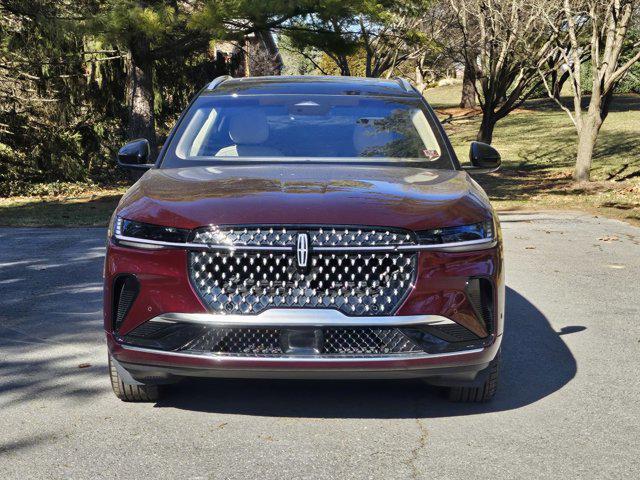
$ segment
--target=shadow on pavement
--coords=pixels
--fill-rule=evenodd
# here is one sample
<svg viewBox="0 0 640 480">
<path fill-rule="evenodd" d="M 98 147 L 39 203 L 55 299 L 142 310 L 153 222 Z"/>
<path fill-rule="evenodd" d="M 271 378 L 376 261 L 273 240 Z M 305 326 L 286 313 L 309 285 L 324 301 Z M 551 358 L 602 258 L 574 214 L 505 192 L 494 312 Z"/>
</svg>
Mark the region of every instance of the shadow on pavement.
<svg viewBox="0 0 640 480">
<path fill-rule="evenodd" d="M 109 392 L 102 322 L 102 289 L 101 272 L 104 259 L 105 229 L 8 229 L 0 228 L 0 412 L 5 408 L 38 398 L 61 398 L 66 402 L 73 401 L 81 402 Z M 92 355 L 100 350 L 100 364 L 93 360 Z"/>
<path fill-rule="evenodd" d="M 463 404 L 449 403 L 437 389 L 425 386 L 421 381 L 286 381 L 260 380 L 185 380 L 182 384 L 168 388 L 167 395 L 156 406 L 160 408 L 173 408 L 206 412 L 267 416 L 319 418 L 406 418 L 466 415 L 514 409 L 533 403 L 560 389 L 574 377 L 577 369 L 575 359 L 557 332 L 552 329 L 543 313 L 516 291 L 507 287 L 507 324 L 503 347 L 503 367 L 500 387 L 493 402 L 484 404 Z M 573 327 L 570 333 L 580 331 L 585 327 Z"/>
</svg>

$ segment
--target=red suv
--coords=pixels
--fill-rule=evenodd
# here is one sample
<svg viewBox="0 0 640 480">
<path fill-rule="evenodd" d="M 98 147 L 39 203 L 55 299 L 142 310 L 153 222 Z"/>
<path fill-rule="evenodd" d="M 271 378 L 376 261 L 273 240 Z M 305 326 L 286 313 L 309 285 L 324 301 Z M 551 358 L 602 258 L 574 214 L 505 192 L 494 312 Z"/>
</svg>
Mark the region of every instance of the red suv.
<svg viewBox="0 0 640 480">
<path fill-rule="evenodd" d="M 108 344 L 111 381 L 116 396 L 125 401 L 153 401 L 163 385 L 187 377 L 300 378 L 310 379 L 423 378 L 432 384 L 448 387 L 451 400 L 484 401 L 494 396 L 499 368 L 504 306 L 504 282 L 500 226 L 485 193 L 466 172 L 489 172 L 499 168 L 500 156 L 491 146 L 474 142 L 471 146 L 470 165 L 462 168 L 433 110 L 407 81 L 320 77 L 271 77 L 234 79 L 222 76 L 203 89 L 182 115 L 153 164 L 148 140 L 140 139 L 127 144 L 118 153 L 121 167 L 148 170 L 124 196 L 111 219 L 104 279 L 104 326 Z"/>
</svg>

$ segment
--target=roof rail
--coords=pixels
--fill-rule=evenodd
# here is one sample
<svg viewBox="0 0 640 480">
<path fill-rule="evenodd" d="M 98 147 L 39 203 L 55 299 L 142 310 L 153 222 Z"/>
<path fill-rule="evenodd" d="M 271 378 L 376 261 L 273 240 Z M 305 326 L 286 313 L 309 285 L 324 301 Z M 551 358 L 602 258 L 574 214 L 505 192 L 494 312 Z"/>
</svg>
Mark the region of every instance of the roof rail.
<svg viewBox="0 0 640 480">
<path fill-rule="evenodd" d="M 400 77 L 393 77 L 393 78 L 405 91 L 409 92 L 413 92 L 413 89 L 409 81 L 404 78 Z"/>
<path fill-rule="evenodd" d="M 225 75 L 217 77 L 207 85 L 206 89 L 208 90 L 212 90 L 214 89 L 225 81 L 233 78 L 232 76 L 228 75 Z"/>
</svg>

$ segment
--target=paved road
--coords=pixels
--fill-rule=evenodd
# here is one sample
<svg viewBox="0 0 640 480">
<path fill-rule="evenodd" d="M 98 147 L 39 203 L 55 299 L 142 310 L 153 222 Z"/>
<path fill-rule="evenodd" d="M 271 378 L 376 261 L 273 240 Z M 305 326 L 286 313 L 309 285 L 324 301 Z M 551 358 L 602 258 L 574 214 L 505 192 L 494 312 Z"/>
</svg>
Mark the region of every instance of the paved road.
<svg viewBox="0 0 640 480">
<path fill-rule="evenodd" d="M 451 404 L 417 382 L 342 382 L 192 381 L 171 391 L 167 398 L 156 404 L 122 404 L 112 394 L 107 380 L 105 348 L 101 331 L 101 271 L 105 231 L 100 229 L 0 229 L 0 478 L 170 478 L 259 479 L 564 478 L 638 478 L 640 462 L 640 229 L 618 222 L 580 214 L 535 213 L 502 215 L 507 265 L 507 330 L 504 343 L 505 375 L 494 403 L 479 406 Z"/>
</svg>

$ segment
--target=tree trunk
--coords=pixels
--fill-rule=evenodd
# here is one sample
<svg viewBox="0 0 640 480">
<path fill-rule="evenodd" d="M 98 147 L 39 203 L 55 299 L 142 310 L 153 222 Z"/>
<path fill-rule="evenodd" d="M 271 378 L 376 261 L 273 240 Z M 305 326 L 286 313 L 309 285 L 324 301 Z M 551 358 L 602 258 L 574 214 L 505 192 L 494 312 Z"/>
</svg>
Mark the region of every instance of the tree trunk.
<svg viewBox="0 0 640 480">
<path fill-rule="evenodd" d="M 372 56 L 370 51 L 366 51 L 365 76 L 367 77 L 372 77 Z"/>
<path fill-rule="evenodd" d="M 130 58 L 127 76 L 127 94 L 129 119 L 127 133 L 128 139 L 141 138 L 146 138 L 150 143 L 152 155 L 155 156 L 157 148 L 157 142 L 155 128 L 153 79 L 153 60 L 150 54 L 150 42 L 145 35 L 140 35 L 130 41 Z"/>
<path fill-rule="evenodd" d="M 348 62 L 348 58 L 345 56 L 340 56 L 339 65 L 341 73 L 341 76 L 351 76 L 350 66 L 349 66 Z"/>
<path fill-rule="evenodd" d="M 590 181 L 590 174 L 594 149 L 599 131 L 601 123 L 594 112 L 588 112 L 584 117 L 582 125 L 578 133 L 578 147 L 575 168 L 573 175 L 574 180 L 578 182 L 586 182 Z"/>
<path fill-rule="evenodd" d="M 471 109 L 476 107 L 476 91 L 475 86 L 476 76 L 475 67 L 465 62 L 462 89 L 462 95 L 460 104 L 460 108 Z"/>
<path fill-rule="evenodd" d="M 425 83 L 424 76 L 421 70 L 419 65 L 415 67 L 415 83 L 418 90 L 418 91 L 422 93 L 425 89 Z"/>
<path fill-rule="evenodd" d="M 494 115 L 490 112 L 483 112 L 481 124 L 477 136 L 477 141 L 489 144 L 491 144 L 494 130 L 497 120 Z"/>
</svg>

